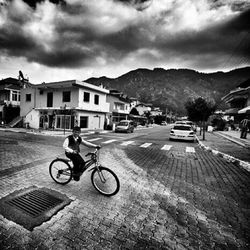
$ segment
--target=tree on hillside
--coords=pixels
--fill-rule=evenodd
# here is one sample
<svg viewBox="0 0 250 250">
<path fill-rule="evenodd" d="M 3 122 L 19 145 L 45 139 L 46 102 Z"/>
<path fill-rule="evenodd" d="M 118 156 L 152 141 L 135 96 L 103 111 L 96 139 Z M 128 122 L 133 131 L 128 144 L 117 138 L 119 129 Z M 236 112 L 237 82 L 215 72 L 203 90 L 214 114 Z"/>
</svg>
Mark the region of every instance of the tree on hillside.
<svg viewBox="0 0 250 250">
<path fill-rule="evenodd" d="M 206 99 L 202 97 L 199 97 L 195 99 L 190 99 L 185 103 L 185 107 L 187 111 L 189 119 L 194 122 L 201 122 L 203 125 L 203 140 L 205 140 L 205 123 L 208 119 L 210 115 L 214 112 L 216 108 L 214 102 L 210 100 L 206 100 Z"/>
</svg>

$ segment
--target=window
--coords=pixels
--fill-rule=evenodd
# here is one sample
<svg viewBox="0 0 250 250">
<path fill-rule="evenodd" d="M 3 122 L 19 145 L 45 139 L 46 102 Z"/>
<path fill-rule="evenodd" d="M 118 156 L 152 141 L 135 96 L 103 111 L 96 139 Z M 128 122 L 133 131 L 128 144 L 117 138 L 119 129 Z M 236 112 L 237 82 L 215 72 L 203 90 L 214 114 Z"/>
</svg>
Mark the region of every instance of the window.
<svg viewBox="0 0 250 250">
<path fill-rule="evenodd" d="M 26 102 L 31 102 L 31 94 L 26 94 Z"/>
<path fill-rule="evenodd" d="M 70 102 L 71 92 L 69 91 L 63 91 L 63 100 L 61 101 L 66 102 Z"/>
<path fill-rule="evenodd" d="M 98 105 L 99 103 L 99 95 L 95 95 L 94 98 L 94 104 Z"/>
<path fill-rule="evenodd" d="M 53 107 L 53 92 L 48 92 L 47 95 L 47 107 Z"/>
<path fill-rule="evenodd" d="M 12 101 L 20 101 L 20 93 L 17 91 L 12 91 Z"/>
<path fill-rule="evenodd" d="M 89 102 L 90 100 L 90 93 L 88 92 L 84 92 L 84 96 L 83 101 L 85 102 Z"/>
<path fill-rule="evenodd" d="M 114 109 L 119 110 L 125 110 L 125 105 L 122 103 L 114 103 Z"/>
<path fill-rule="evenodd" d="M 68 115 L 56 115 L 56 128 L 59 129 L 71 129 L 72 125 L 72 118 L 73 120 L 72 116 Z"/>
</svg>

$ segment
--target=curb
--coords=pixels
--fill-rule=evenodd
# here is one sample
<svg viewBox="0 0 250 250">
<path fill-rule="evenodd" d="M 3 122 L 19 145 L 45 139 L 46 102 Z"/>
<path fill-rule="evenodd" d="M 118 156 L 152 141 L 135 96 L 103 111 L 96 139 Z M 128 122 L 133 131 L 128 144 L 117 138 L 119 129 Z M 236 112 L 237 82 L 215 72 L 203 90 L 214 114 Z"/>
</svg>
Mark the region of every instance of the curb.
<svg viewBox="0 0 250 250">
<path fill-rule="evenodd" d="M 242 142 L 244 141 L 239 141 L 240 139 L 237 140 L 233 138 L 233 137 L 229 135 L 225 135 L 219 132 L 216 132 L 216 134 L 225 138 L 237 144 L 242 146 L 243 147 L 250 148 L 250 145 L 247 143 Z"/>
<path fill-rule="evenodd" d="M 215 155 L 217 155 L 225 159 L 229 162 L 231 162 L 242 167 L 246 170 L 250 172 L 250 163 L 246 162 L 234 157 L 227 154 L 221 152 L 217 150 L 215 150 L 203 144 L 200 140 L 196 134 L 196 139 L 201 147 L 207 151 L 211 152 Z"/>
</svg>

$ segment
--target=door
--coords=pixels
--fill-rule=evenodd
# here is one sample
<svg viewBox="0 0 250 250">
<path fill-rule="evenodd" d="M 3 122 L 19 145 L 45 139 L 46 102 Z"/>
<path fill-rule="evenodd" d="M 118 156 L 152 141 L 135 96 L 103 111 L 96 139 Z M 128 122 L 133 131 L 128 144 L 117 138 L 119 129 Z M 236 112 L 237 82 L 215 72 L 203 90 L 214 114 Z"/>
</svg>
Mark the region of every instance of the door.
<svg viewBox="0 0 250 250">
<path fill-rule="evenodd" d="M 83 128 L 88 128 L 88 117 L 82 116 L 80 116 L 80 127 Z"/>
<path fill-rule="evenodd" d="M 47 107 L 53 107 L 53 92 L 49 92 L 48 94 L 47 92 Z"/>
</svg>

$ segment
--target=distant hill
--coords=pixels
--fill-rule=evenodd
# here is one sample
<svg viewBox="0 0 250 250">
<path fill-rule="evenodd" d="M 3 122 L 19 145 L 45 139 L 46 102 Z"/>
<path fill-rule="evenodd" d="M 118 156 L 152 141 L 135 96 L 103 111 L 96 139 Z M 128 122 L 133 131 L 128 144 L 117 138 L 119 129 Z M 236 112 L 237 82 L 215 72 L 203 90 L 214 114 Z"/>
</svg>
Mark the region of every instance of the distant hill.
<svg viewBox="0 0 250 250">
<path fill-rule="evenodd" d="M 231 90 L 233 89 L 242 82 L 250 78 L 250 67 L 245 67 L 226 72 L 203 73 L 188 69 L 170 69 L 166 70 L 162 68 L 156 68 L 152 70 L 146 69 L 137 69 L 129 72 L 116 78 L 109 78 L 105 77 L 95 78 L 90 78 L 84 81 L 97 85 L 103 84 L 102 85 L 109 89 L 117 89 L 130 97 L 134 97 L 145 103 L 151 103 L 156 107 L 160 107 L 164 110 L 167 109 L 184 115 L 186 111 L 184 105 L 188 98 L 193 96 L 194 97 L 201 96 L 213 99 L 217 105 L 223 107 L 221 101 L 221 97 L 227 94 Z"/>
</svg>

